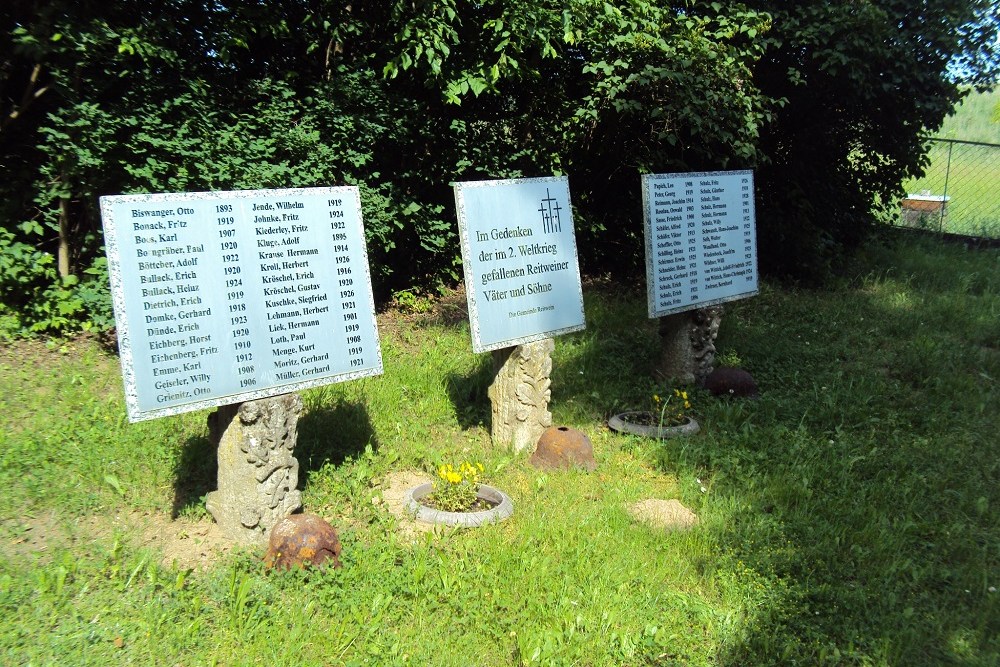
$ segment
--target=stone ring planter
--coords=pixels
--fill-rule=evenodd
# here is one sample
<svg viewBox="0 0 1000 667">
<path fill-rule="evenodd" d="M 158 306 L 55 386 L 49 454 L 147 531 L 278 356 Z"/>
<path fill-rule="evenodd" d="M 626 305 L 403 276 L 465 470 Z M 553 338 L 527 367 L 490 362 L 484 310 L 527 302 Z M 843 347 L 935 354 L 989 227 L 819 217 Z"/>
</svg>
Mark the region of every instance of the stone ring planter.
<svg viewBox="0 0 1000 667">
<path fill-rule="evenodd" d="M 666 439 L 691 436 L 699 432 L 700 427 L 697 421 L 689 417 L 685 418 L 685 423 L 671 426 L 650 425 L 639 423 L 641 416 L 651 414 L 647 412 L 636 411 L 622 413 L 609 418 L 608 424 L 611 429 L 619 432 L 653 438 Z"/>
<path fill-rule="evenodd" d="M 435 509 L 421 504 L 421 500 L 433 491 L 433 483 L 424 483 L 408 491 L 404 499 L 406 510 L 419 521 L 426 523 L 465 527 L 475 527 L 489 523 L 497 523 L 511 516 L 514 509 L 512 501 L 508 495 L 495 488 L 481 484 L 477 493 L 478 497 L 493 505 L 490 509 L 473 512 L 451 512 Z"/>
</svg>

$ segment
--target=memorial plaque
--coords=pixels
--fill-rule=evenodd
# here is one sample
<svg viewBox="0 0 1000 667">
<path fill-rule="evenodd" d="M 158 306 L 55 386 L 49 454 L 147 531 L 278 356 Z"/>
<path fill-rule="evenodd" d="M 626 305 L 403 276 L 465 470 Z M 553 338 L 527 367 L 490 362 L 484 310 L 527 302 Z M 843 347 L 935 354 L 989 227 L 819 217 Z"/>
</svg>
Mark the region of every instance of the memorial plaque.
<svg viewBox="0 0 1000 667">
<path fill-rule="evenodd" d="M 381 373 L 382 367 L 358 188 L 351 187 L 111 196 L 100 198 L 129 419 L 136 421 L 250 400 Z"/>
<path fill-rule="evenodd" d="M 647 277 L 648 315 L 653 318 L 751 296 L 758 293 L 758 283 L 753 176 L 752 170 L 715 172 L 643 175 L 642 181 Z"/>
<path fill-rule="evenodd" d="M 567 177 L 541 178 L 458 183 L 454 184 L 474 351 L 481 352 L 513 346 L 583 329 L 585 325 L 581 285 Z"/>
</svg>

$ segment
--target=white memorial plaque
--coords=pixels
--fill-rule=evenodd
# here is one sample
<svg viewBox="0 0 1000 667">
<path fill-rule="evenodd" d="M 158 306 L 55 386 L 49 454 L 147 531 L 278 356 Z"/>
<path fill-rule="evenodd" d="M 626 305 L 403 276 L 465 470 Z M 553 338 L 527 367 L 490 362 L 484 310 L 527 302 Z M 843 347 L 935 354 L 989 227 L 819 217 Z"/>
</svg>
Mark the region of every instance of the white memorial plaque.
<svg viewBox="0 0 1000 667">
<path fill-rule="evenodd" d="M 652 318 L 752 296 L 758 293 L 758 282 L 753 175 L 752 170 L 715 172 L 643 175 L 642 182 L 647 278 L 648 314 Z"/>
<path fill-rule="evenodd" d="M 102 196 L 101 205 L 129 420 L 137 421 L 265 397 L 381 373 L 382 367 L 358 188 L 350 187 L 223 192 Z"/>
<path fill-rule="evenodd" d="M 454 185 L 474 351 L 481 352 L 527 343 L 585 328 L 582 292 L 567 177 L 541 178 L 458 183 Z"/>
</svg>

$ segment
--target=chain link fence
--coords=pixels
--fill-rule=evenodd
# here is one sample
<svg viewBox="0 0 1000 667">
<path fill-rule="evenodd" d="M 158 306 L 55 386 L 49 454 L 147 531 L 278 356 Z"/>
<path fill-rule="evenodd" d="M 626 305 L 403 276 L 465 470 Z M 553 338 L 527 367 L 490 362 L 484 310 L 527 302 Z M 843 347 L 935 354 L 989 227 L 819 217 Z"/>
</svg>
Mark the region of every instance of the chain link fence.
<svg viewBox="0 0 1000 667">
<path fill-rule="evenodd" d="M 1000 238 L 1000 145 L 947 139 L 928 139 L 930 163 L 924 177 L 903 184 L 907 194 L 901 202 L 900 221 L 902 225 L 947 233 L 988 238 Z"/>
</svg>

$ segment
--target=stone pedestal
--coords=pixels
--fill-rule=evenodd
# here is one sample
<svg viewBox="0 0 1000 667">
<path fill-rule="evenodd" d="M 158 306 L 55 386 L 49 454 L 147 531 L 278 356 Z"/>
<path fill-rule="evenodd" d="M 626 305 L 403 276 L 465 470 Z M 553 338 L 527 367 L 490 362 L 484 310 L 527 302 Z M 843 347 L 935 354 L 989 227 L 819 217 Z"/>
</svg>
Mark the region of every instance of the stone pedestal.
<svg viewBox="0 0 1000 667">
<path fill-rule="evenodd" d="M 722 305 L 717 305 L 695 310 L 691 313 L 693 326 L 691 336 L 691 346 L 694 357 L 694 371 L 695 381 L 699 386 L 703 385 L 708 377 L 714 371 L 715 347 L 714 342 L 717 337 L 724 309 Z"/>
<path fill-rule="evenodd" d="M 661 356 L 657 371 L 661 378 L 680 384 L 703 383 L 714 368 L 715 349 L 714 341 L 717 336 L 724 308 L 719 305 L 670 315 L 660 318 L 659 331 L 661 338 Z"/>
<path fill-rule="evenodd" d="M 491 435 L 494 445 L 510 448 L 517 452 L 534 448 L 543 431 L 552 424 L 552 416 L 547 407 L 550 397 L 553 339 L 543 340 L 494 351 L 493 355 L 495 378 L 488 391 L 492 407 Z"/>
<path fill-rule="evenodd" d="M 226 535 L 235 542 L 266 547 L 272 525 L 301 507 L 300 493 L 297 489 L 298 463 L 293 454 L 297 438 L 297 422 L 303 407 L 299 394 L 285 395 L 221 407 L 209 416 L 210 435 L 218 450 L 218 489 L 207 495 L 207 508 Z"/>
<path fill-rule="evenodd" d="M 659 323 L 659 332 L 661 339 L 661 356 L 657 369 L 657 373 L 662 379 L 680 384 L 692 384 L 695 380 L 694 369 L 695 371 L 694 356 L 691 344 L 691 334 L 693 327 L 691 312 L 688 311 L 661 317 Z"/>
</svg>

